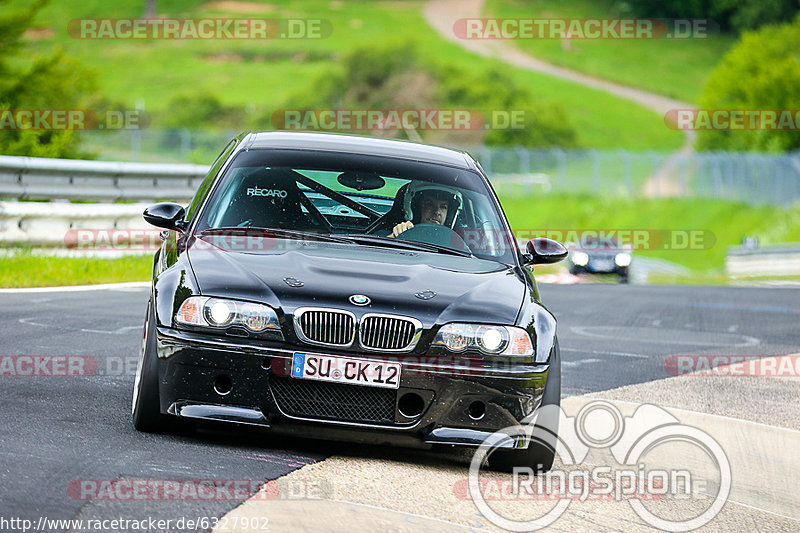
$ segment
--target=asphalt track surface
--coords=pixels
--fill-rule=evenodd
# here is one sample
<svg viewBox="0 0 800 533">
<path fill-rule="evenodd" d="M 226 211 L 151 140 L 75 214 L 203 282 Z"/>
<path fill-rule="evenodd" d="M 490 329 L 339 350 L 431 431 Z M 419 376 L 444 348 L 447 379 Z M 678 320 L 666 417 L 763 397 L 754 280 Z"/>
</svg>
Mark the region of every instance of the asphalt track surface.
<svg viewBox="0 0 800 533">
<path fill-rule="evenodd" d="M 177 518 L 220 517 L 243 502 L 239 501 L 86 501 L 67 489 L 82 480 L 153 479 L 201 479 L 272 480 L 337 453 L 374 455 L 394 452 L 349 444 L 280 439 L 256 432 L 204 430 L 191 435 L 153 435 L 136 432 L 130 422 L 130 399 L 148 291 L 145 287 L 124 287 L 90 291 L 18 292 L 0 294 L 0 356 L 34 356 L 79 355 L 96 358 L 99 370 L 89 377 L 40 377 L 0 376 L 0 517 L 32 520 L 82 518 Z M 572 396 L 667 378 L 664 359 L 674 354 L 777 355 L 800 352 L 797 324 L 800 317 L 800 290 L 786 289 L 677 286 L 541 285 L 543 300 L 558 318 L 563 364 L 563 396 Z"/>
</svg>

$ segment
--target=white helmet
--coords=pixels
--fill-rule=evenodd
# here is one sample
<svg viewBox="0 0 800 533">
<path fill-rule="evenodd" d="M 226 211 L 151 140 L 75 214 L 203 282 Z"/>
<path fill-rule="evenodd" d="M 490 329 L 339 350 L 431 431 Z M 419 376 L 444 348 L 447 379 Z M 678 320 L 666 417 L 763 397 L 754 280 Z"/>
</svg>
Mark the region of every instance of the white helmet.
<svg viewBox="0 0 800 533">
<path fill-rule="evenodd" d="M 403 204 L 403 209 L 407 220 L 414 221 L 415 211 L 419 214 L 419 209 L 417 203 L 420 198 L 420 193 L 430 193 L 448 202 L 448 212 L 444 224 L 452 229 L 454 227 L 457 216 L 463 206 L 463 200 L 461 192 L 454 187 L 428 182 L 414 181 L 408 184 L 404 197 Z"/>
</svg>

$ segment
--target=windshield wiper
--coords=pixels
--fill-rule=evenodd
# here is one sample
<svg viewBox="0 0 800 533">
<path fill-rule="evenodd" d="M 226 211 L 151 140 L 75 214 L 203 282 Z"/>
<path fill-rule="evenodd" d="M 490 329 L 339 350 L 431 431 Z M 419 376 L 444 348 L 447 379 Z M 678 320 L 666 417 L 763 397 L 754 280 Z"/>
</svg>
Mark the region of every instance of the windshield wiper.
<svg viewBox="0 0 800 533">
<path fill-rule="evenodd" d="M 465 257 L 473 257 L 471 252 L 434 244 L 380 236 L 376 235 L 354 234 L 347 234 L 345 235 L 338 235 L 358 244 L 391 247 L 403 249 L 424 251 L 449 254 Z"/>
<path fill-rule="evenodd" d="M 276 228 L 258 228 L 250 227 L 235 226 L 231 227 L 211 228 L 201 231 L 201 235 L 217 233 L 230 233 L 255 236 L 263 236 L 262 233 L 271 236 L 296 240 L 315 240 L 327 242 L 346 243 L 351 243 L 349 239 L 339 237 L 328 234 L 324 234 Z"/>
</svg>

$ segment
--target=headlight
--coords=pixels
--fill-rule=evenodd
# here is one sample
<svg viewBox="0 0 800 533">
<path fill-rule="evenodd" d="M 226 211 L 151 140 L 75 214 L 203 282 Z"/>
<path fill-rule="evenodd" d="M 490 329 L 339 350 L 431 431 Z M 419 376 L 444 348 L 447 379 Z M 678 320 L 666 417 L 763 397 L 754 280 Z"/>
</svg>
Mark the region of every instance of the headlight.
<svg viewBox="0 0 800 533">
<path fill-rule="evenodd" d="M 615 257 L 615 262 L 618 266 L 623 267 L 630 266 L 632 258 L 631 254 L 625 253 L 618 253 Z"/>
<path fill-rule="evenodd" d="M 450 323 L 441 328 L 433 341 L 433 345 L 442 346 L 453 352 L 462 352 L 468 349 L 473 348 L 490 355 L 517 355 L 521 356 L 533 354 L 532 342 L 528 334 L 524 329 L 516 327 L 456 323 Z"/>
<path fill-rule="evenodd" d="M 177 323 L 188 325 L 213 328 L 226 328 L 230 326 L 241 326 L 254 333 L 261 333 L 267 331 L 275 331 L 280 332 L 280 328 L 276 313 L 272 308 L 261 304 L 216 298 L 197 296 L 192 296 L 185 300 L 178 311 L 175 318 Z"/>
<path fill-rule="evenodd" d="M 232 302 L 224 300 L 213 299 L 205 302 L 203 309 L 204 318 L 209 325 L 220 327 L 227 326 L 231 324 L 236 315 L 236 305 Z"/>
<path fill-rule="evenodd" d="M 589 260 L 589 255 L 585 252 L 577 251 L 572 253 L 572 261 L 575 265 L 580 266 L 584 266 L 588 264 Z"/>
</svg>

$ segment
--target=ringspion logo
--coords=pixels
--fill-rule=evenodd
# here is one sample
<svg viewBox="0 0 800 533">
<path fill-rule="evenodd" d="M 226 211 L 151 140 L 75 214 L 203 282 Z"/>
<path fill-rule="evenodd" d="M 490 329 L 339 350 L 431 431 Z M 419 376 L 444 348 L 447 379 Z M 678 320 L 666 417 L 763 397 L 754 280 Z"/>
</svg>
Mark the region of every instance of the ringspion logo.
<svg viewBox="0 0 800 533">
<path fill-rule="evenodd" d="M 547 405 L 537 410 L 533 418 L 524 425 L 509 426 L 487 437 L 477 450 L 471 462 L 466 487 L 470 497 L 480 513 L 496 526 L 511 531 L 532 531 L 548 527 L 561 517 L 573 502 L 591 500 L 625 501 L 644 522 L 653 527 L 672 532 L 692 531 L 708 523 L 718 515 L 727 501 L 732 485 L 731 465 L 723 449 L 713 437 L 701 429 L 682 423 L 667 411 L 655 405 L 641 404 L 631 416 L 624 416 L 612 402 L 593 399 L 582 407 L 575 417 L 568 416 L 558 405 Z M 510 483 L 497 487 L 496 478 L 481 477 L 481 470 L 487 457 L 501 448 L 509 448 L 521 440 L 552 449 L 562 466 L 536 475 L 531 467 L 514 466 Z M 488 502 L 499 500 L 556 501 L 537 517 L 524 520 L 503 515 L 503 507 L 492 508 Z M 671 506 L 646 506 L 644 502 L 666 500 L 677 501 L 691 500 L 690 512 L 677 515 Z M 608 449 L 612 460 L 608 465 L 587 464 L 586 459 L 592 449 Z M 671 451 L 673 459 L 651 464 L 652 455 Z M 682 464 L 681 457 L 690 452 L 705 459 L 701 462 Z M 454 485 L 455 496 L 464 498 L 464 481 Z M 540 508 L 531 507 L 529 517 Z"/>
</svg>

